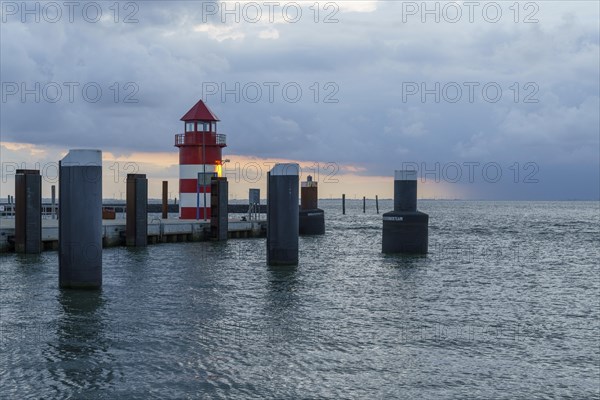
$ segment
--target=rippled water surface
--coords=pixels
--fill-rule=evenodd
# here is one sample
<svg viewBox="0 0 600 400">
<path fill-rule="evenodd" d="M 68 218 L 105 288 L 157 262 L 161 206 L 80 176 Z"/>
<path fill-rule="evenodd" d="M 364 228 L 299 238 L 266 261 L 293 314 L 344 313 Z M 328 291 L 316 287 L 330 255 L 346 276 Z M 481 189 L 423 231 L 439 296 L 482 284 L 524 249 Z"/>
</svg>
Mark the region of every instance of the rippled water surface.
<svg viewBox="0 0 600 400">
<path fill-rule="evenodd" d="M 104 287 L 96 292 L 58 290 L 57 251 L 35 256 L 4 254 L 0 259 L 0 398 L 81 398 L 90 399 L 143 398 L 402 398 L 427 399 L 451 398 L 522 399 L 563 397 L 583 399 L 600 398 L 599 293 L 600 224 L 598 202 L 420 202 L 420 209 L 430 214 L 430 252 L 426 257 L 381 255 L 381 218 L 369 202 L 367 214 L 362 214 L 362 201 L 350 201 L 343 217 L 339 201 L 321 201 L 326 213 L 326 236 L 300 238 L 300 264 L 296 267 L 268 267 L 265 262 L 265 239 L 234 239 L 224 243 L 179 243 L 155 245 L 144 249 L 111 248 L 104 251 Z M 392 209 L 391 201 L 381 201 L 381 211 Z"/>
</svg>

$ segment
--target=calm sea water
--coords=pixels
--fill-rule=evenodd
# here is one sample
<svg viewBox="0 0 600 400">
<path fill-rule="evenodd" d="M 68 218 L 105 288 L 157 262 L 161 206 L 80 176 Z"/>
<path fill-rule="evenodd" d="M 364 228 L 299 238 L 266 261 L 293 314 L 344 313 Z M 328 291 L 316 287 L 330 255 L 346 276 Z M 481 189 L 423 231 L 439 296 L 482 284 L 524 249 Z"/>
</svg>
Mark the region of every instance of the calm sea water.
<svg viewBox="0 0 600 400">
<path fill-rule="evenodd" d="M 465 399 L 600 398 L 599 295 L 600 223 L 598 202 L 479 202 L 421 201 L 419 208 L 430 214 L 430 252 L 426 257 L 381 255 L 381 220 L 370 201 L 367 213 L 362 215 L 362 201 L 349 201 L 347 215 L 342 216 L 339 201 L 321 201 L 326 213 L 326 236 L 300 238 L 300 265 L 290 268 L 268 267 L 265 262 L 265 239 L 237 239 L 222 243 L 181 243 L 156 245 L 143 249 L 112 248 L 104 251 L 104 285 L 101 292 L 62 291 L 57 288 L 57 252 L 46 252 L 39 256 L 2 255 L 0 269 L 0 398 L 74 398 L 97 399 L 136 398 L 344 398 Z M 381 211 L 392 209 L 391 201 L 381 201 Z"/>
</svg>

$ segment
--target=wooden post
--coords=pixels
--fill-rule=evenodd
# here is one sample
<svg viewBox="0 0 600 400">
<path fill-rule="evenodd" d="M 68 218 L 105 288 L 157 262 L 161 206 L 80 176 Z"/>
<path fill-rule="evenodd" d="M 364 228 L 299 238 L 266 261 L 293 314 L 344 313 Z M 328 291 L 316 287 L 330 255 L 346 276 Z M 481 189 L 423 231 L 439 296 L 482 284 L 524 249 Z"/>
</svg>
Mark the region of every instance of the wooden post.
<svg viewBox="0 0 600 400">
<path fill-rule="evenodd" d="M 162 219 L 167 219 L 168 217 L 168 181 L 163 181 L 162 184 Z"/>
<path fill-rule="evenodd" d="M 345 194 L 342 194 L 342 210 L 344 216 L 345 214 Z"/>
<path fill-rule="evenodd" d="M 56 187 L 57 186 L 53 185 L 51 187 L 51 217 L 52 219 L 56 219 Z"/>
<path fill-rule="evenodd" d="M 15 233 L 14 240 L 16 253 L 39 254 L 42 250 L 42 199 L 41 195 L 42 183 L 41 175 L 39 170 L 17 169 L 15 177 Z"/>
<path fill-rule="evenodd" d="M 367 212 L 366 211 L 366 198 L 367 197 L 363 196 L 363 213 Z"/>
<path fill-rule="evenodd" d="M 142 247 L 147 246 L 147 237 L 148 229 L 147 227 L 148 181 L 145 174 L 127 174 L 126 211 L 126 246 Z"/>
<path fill-rule="evenodd" d="M 378 195 L 376 195 L 376 211 L 378 215 L 379 213 L 379 208 L 378 199 Z"/>
</svg>

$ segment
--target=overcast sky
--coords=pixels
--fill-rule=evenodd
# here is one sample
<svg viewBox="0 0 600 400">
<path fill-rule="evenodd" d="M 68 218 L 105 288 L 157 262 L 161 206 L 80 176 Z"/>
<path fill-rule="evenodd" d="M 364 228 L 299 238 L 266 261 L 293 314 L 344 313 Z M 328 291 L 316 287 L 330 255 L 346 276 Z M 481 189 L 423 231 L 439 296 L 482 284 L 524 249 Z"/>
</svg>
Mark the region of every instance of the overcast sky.
<svg viewBox="0 0 600 400">
<path fill-rule="evenodd" d="M 181 116 L 201 97 L 220 118 L 219 131 L 228 135 L 225 156 L 231 165 L 282 159 L 334 169 L 338 182 L 324 182 L 321 196 L 391 194 L 392 171 L 407 165 L 428 171 L 419 197 L 487 199 L 599 199 L 600 103 L 599 3 L 558 1 L 454 3 L 429 1 L 425 14 L 422 2 L 316 2 L 297 3 L 281 1 L 278 6 L 262 2 L 119 2 L 75 3 L 70 9 L 61 2 L 31 2 L 28 14 L 20 2 L 3 2 L 0 34 L 2 97 L 0 121 L 2 169 L 2 198 L 14 191 L 9 173 L 14 163 L 55 162 L 70 148 L 101 148 L 109 161 L 132 162 L 151 179 L 177 181 L 177 150 L 173 145 L 173 135 L 182 131 Z M 119 191 L 119 184 L 105 183 L 105 197 Z M 243 192 L 254 183 L 243 182 L 231 192 Z M 150 191 L 158 198 L 158 185 Z"/>
</svg>

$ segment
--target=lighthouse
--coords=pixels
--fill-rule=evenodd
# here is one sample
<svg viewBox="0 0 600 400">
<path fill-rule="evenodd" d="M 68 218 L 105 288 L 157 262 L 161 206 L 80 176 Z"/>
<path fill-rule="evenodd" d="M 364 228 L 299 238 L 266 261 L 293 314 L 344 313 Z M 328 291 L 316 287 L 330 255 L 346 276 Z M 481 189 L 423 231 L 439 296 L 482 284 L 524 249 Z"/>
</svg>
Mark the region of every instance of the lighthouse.
<svg viewBox="0 0 600 400">
<path fill-rule="evenodd" d="M 217 132 L 217 123 L 219 119 L 205 104 L 201 99 L 180 119 L 184 122 L 184 133 L 175 134 L 175 146 L 179 148 L 179 194 L 180 200 L 179 219 L 210 219 L 210 185 L 212 176 L 221 176 L 222 170 L 222 148 L 226 146 L 226 136 Z"/>
</svg>

